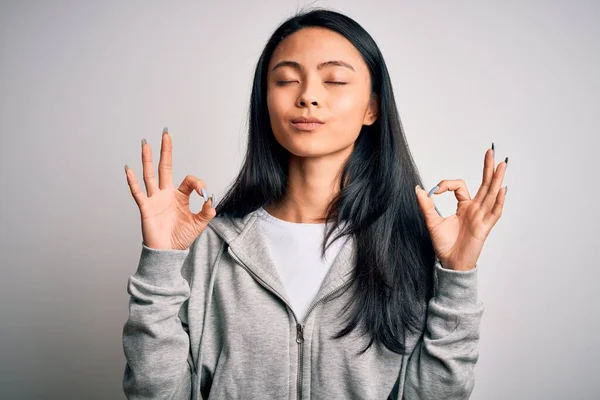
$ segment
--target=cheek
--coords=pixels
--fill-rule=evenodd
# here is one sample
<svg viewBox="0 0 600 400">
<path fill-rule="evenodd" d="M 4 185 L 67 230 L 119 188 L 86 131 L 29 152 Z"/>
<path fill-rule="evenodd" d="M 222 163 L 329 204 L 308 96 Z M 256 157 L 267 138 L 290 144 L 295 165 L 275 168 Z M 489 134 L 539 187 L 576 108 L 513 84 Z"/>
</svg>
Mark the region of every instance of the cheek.
<svg viewBox="0 0 600 400">
<path fill-rule="evenodd" d="M 330 105 L 331 107 L 331 114 L 335 119 L 336 124 L 346 129 L 355 130 L 359 131 L 362 125 L 367 105 L 364 100 L 365 96 L 354 94 L 349 94 L 345 95 L 338 96 Z"/>
<path fill-rule="evenodd" d="M 267 106 L 269 113 L 270 114 L 272 114 L 274 112 L 276 112 L 276 104 L 275 100 L 277 100 L 271 94 L 267 93 L 267 97 L 266 98 L 267 102 Z"/>
<path fill-rule="evenodd" d="M 280 94 L 275 95 L 268 93 L 267 96 L 267 105 L 268 111 L 272 125 L 275 124 L 280 124 L 276 121 L 279 121 L 284 113 L 285 109 L 285 101 Z"/>
</svg>

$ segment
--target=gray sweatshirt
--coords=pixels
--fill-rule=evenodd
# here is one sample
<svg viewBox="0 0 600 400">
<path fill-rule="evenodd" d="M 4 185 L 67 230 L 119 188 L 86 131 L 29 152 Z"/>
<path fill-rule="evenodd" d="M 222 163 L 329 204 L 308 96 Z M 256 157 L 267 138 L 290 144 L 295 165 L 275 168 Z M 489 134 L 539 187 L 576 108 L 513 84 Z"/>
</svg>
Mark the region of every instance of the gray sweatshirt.
<svg viewBox="0 0 600 400">
<path fill-rule="evenodd" d="M 357 355 L 371 339 L 357 329 L 341 339 L 330 338 L 345 326 L 343 307 L 352 295 L 351 289 L 332 301 L 326 300 L 346 287 L 355 261 L 355 240 L 348 236 L 326 276 L 304 320 L 297 320 L 260 230 L 255 211 L 242 218 L 215 217 L 187 250 L 162 250 L 149 248 L 143 244 L 137 271 L 128 279 L 129 317 L 123 328 L 123 347 L 127 362 L 123 377 L 123 389 L 128 399 L 378 399 L 433 400 L 468 399 L 474 387 L 474 368 L 478 359 L 479 328 L 484 308 L 477 296 L 477 267 L 470 271 L 455 271 L 442 268 L 438 261 L 435 265 L 435 295 L 424 308 L 421 333 L 408 337 L 409 354 L 402 356 L 374 343 L 365 354 Z"/>
</svg>

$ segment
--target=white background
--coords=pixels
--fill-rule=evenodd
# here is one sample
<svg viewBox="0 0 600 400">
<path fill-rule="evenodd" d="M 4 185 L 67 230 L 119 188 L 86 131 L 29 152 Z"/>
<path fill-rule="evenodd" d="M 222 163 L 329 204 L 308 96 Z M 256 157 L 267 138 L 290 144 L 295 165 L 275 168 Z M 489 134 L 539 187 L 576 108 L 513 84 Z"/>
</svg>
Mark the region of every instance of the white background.
<svg viewBox="0 0 600 400">
<path fill-rule="evenodd" d="M 282 0 L 240 1 L 221 2 L 107 1 L 1 1 L 0 6 L 0 341 L 0 396 L 4 399 L 121 399 L 125 361 L 121 341 L 122 327 L 128 315 L 127 279 L 136 269 L 141 249 L 140 215 L 126 183 L 123 165 L 128 164 L 141 180 L 140 139 L 147 138 L 157 160 L 162 128 L 168 126 L 174 142 L 174 180 L 179 183 L 187 173 L 200 176 L 219 199 L 239 169 L 246 144 L 246 120 L 253 69 L 267 38 L 278 24 L 308 3 Z M 486 307 L 481 328 L 480 355 L 472 399 L 590 399 L 598 397 L 600 289 L 598 194 L 597 156 L 600 79 L 600 3 L 589 1 L 448 1 L 428 2 L 339 0 L 309 3 L 342 11 L 362 24 L 378 43 L 387 62 L 406 136 L 428 191 L 442 179 L 465 179 L 473 197 L 481 181 L 484 152 L 495 142 L 497 163 L 509 156 L 505 182 L 509 187 L 503 215 L 489 237 L 480 259 L 480 296 Z M 456 202 L 451 192 L 434 198 L 444 215 L 453 214 Z M 193 194 L 192 210 L 199 211 L 201 198 Z"/>
</svg>

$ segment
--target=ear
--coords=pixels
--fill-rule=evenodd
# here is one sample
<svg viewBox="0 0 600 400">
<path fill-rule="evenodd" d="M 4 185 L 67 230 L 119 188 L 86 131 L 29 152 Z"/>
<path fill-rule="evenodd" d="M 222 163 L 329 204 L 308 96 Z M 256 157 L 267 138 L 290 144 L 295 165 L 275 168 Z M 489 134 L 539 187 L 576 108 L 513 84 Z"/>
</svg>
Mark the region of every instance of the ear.
<svg viewBox="0 0 600 400">
<path fill-rule="evenodd" d="M 368 109 L 367 110 L 363 122 L 364 125 L 371 125 L 377 120 L 379 111 L 379 99 L 378 95 L 373 93 L 371 96 Z"/>
</svg>

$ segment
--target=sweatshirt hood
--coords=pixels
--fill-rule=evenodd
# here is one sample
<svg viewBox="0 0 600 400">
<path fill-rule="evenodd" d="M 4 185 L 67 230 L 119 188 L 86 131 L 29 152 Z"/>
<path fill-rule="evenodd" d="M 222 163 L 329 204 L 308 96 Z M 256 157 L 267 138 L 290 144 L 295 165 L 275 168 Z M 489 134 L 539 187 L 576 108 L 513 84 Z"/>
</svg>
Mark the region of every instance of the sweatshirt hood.
<svg viewBox="0 0 600 400">
<path fill-rule="evenodd" d="M 258 209 L 240 218 L 235 218 L 224 216 L 215 217 L 208 225 L 212 230 L 226 242 L 227 252 L 243 264 L 255 277 L 289 304 L 290 302 L 285 291 L 284 286 L 274 262 L 272 259 L 258 219 Z M 348 282 L 351 277 L 355 261 L 355 239 L 349 235 L 337 240 L 342 240 L 343 244 L 337 256 L 333 261 L 313 302 L 317 302 L 324 296 Z"/>
</svg>

